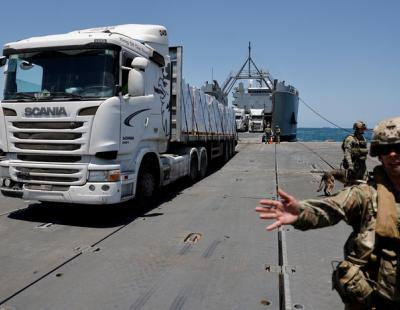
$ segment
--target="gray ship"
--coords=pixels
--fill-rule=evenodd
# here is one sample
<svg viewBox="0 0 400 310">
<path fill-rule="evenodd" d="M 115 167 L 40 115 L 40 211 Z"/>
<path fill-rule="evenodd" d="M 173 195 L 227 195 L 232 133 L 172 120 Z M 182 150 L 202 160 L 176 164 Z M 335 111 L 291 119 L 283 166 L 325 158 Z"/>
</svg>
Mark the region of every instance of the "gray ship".
<svg viewBox="0 0 400 310">
<path fill-rule="evenodd" d="M 249 52 L 248 57 L 241 68 L 237 73 L 231 72 L 223 85 L 222 89 L 226 95 L 233 89 L 233 100 L 232 105 L 239 109 L 244 109 L 246 114 L 250 118 L 249 127 L 249 131 L 257 131 L 262 132 L 268 123 L 273 129 L 278 125 L 281 130 L 281 140 L 288 141 L 295 141 L 297 134 L 297 122 L 299 98 L 299 93 L 297 89 L 290 85 L 286 85 L 284 81 L 280 81 L 273 79 L 270 73 L 257 68 L 251 57 L 251 47 L 249 42 Z M 238 80 L 247 80 L 247 84 L 240 82 L 238 87 L 233 87 Z"/>
</svg>

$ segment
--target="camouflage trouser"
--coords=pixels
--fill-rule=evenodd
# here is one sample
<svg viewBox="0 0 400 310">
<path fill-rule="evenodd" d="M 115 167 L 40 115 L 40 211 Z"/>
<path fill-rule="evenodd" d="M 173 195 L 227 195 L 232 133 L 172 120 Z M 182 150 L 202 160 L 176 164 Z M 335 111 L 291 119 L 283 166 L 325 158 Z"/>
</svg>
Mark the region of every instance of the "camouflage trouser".
<svg viewBox="0 0 400 310">
<path fill-rule="evenodd" d="M 355 160 L 353 164 L 353 170 L 346 170 L 346 176 L 348 185 L 349 184 L 353 184 L 357 183 L 357 180 L 366 180 L 367 174 L 366 164 L 364 160 Z"/>
<path fill-rule="evenodd" d="M 400 309 L 400 305 L 399 304 L 395 304 L 389 301 L 378 296 L 377 295 L 376 293 L 372 293 L 370 297 L 364 303 L 354 304 L 345 304 L 345 310 L 398 310 Z"/>
<path fill-rule="evenodd" d="M 362 303 L 358 304 L 345 304 L 344 310 L 376 310 L 377 308 L 375 306 L 369 305 Z"/>
</svg>

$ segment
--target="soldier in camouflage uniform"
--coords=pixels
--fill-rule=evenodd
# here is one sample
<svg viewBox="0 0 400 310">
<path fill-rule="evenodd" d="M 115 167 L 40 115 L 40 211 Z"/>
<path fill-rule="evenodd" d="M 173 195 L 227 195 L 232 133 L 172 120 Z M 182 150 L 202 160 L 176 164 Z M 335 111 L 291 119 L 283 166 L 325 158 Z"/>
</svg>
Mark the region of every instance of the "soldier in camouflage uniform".
<svg viewBox="0 0 400 310">
<path fill-rule="evenodd" d="M 281 131 L 280 127 L 277 124 L 275 127 L 274 133 L 275 137 L 275 141 L 276 143 L 280 143 L 280 139 Z"/>
<path fill-rule="evenodd" d="M 342 144 L 342 149 L 344 153 L 344 158 L 342 163 L 345 170 L 346 168 L 346 176 L 348 181 L 346 185 L 356 184 L 358 180 L 365 180 L 367 176 L 366 161 L 368 151 L 367 146 L 367 142 L 363 134 L 366 129 L 366 124 L 362 121 L 356 121 L 353 126 L 354 134 L 348 135 L 344 140 Z"/>
<path fill-rule="evenodd" d="M 272 135 L 272 130 L 270 126 L 270 124 L 271 123 L 267 122 L 263 139 L 266 144 L 268 144 L 270 141 L 270 139 Z"/>
<path fill-rule="evenodd" d="M 389 310 L 400 309 L 400 235 L 399 231 L 400 223 L 400 116 L 380 122 L 375 128 L 370 149 L 370 156 L 378 156 L 382 164 L 374 168 L 374 178 L 365 183 L 348 187 L 333 196 L 321 200 L 311 199 L 300 201 L 280 190 L 281 201 L 264 199 L 260 201 L 261 206 L 257 207 L 256 211 L 260 213 L 260 218 L 276 220 L 266 230 L 272 230 L 286 224 L 291 224 L 296 228 L 302 230 L 318 228 L 333 225 L 343 220 L 354 228 L 345 245 L 345 258 L 337 267 L 333 274 L 333 284 L 345 304 L 345 309 L 362 310 L 366 309 Z"/>
</svg>

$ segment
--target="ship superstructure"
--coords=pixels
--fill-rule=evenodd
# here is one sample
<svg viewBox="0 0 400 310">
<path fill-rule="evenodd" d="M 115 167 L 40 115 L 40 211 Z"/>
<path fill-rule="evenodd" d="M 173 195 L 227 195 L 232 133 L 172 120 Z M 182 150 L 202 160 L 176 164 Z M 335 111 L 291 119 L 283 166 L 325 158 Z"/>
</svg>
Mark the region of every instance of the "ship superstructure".
<svg viewBox="0 0 400 310">
<path fill-rule="evenodd" d="M 254 131 L 263 131 L 267 123 L 273 128 L 278 125 L 281 130 L 281 140 L 292 141 L 296 140 L 297 130 L 297 122 L 299 95 L 298 90 L 294 87 L 290 85 L 286 85 L 284 81 L 275 80 L 269 72 L 258 68 L 251 57 L 251 47 L 249 42 L 249 50 L 248 57 L 242 66 L 239 71 L 230 73 L 222 88 L 227 96 L 233 88 L 233 98 L 232 105 L 237 108 L 244 109 L 249 116 L 252 109 L 263 109 L 262 126 L 257 126 Z M 245 80 L 246 82 L 239 82 L 238 86 L 234 87 L 238 80 Z M 251 125 L 248 129 L 251 130 Z"/>
</svg>

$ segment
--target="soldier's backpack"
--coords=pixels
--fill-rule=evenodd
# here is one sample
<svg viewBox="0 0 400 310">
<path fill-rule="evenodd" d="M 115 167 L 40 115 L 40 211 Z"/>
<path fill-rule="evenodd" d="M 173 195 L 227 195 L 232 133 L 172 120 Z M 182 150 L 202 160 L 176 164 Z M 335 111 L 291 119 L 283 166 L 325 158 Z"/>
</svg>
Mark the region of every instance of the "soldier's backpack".
<svg viewBox="0 0 400 310">
<path fill-rule="evenodd" d="M 343 146 L 345 146 L 345 142 L 347 138 L 351 136 L 354 137 L 354 135 L 352 134 L 347 135 L 343 140 L 342 143 L 341 148 L 343 152 L 345 151 L 345 147 Z"/>
</svg>

